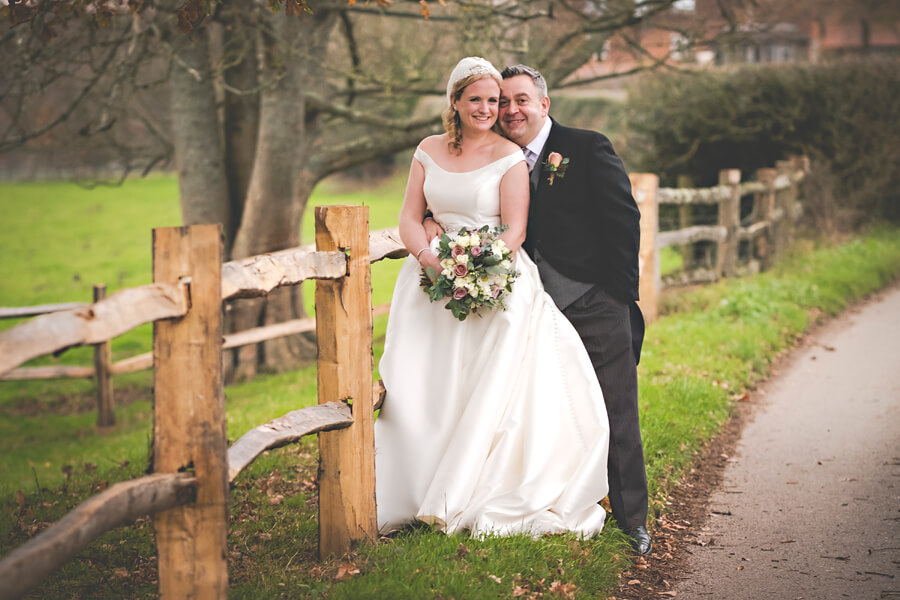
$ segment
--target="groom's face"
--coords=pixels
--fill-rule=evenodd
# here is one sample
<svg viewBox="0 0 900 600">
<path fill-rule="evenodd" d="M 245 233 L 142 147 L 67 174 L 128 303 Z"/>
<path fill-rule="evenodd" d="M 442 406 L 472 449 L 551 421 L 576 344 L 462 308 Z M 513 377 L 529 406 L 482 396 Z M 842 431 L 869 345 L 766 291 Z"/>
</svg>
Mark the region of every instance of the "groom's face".
<svg viewBox="0 0 900 600">
<path fill-rule="evenodd" d="M 534 139 L 540 131 L 548 114 L 551 99 L 541 94 L 531 77 L 523 74 L 504 79 L 501 88 L 499 111 L 499 122 L 504 133 L 513 141 L 522 146 L 526 145 Z"/>
</svg>

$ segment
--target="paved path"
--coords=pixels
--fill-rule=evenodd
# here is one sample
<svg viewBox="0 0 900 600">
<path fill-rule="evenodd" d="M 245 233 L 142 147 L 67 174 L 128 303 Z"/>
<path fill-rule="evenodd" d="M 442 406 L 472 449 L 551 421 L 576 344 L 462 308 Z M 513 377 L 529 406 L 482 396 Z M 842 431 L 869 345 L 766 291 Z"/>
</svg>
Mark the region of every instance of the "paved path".
<svg viewBox="0 0 900 600">
<path fill-rule="evenodd" d="M 675 588 L 679 599 L 753 600 L 758 599 L 900 599 L 900 287 L 895 286 L 880 297 L 822 327 L 757 394 L 760 405 L 745 428 L 735 454 L 726 469 L 722 487 L 712 494 L 708 521 L 700 537 L 708 546 L 693 546 L 686 579 Z"/>
</svg>

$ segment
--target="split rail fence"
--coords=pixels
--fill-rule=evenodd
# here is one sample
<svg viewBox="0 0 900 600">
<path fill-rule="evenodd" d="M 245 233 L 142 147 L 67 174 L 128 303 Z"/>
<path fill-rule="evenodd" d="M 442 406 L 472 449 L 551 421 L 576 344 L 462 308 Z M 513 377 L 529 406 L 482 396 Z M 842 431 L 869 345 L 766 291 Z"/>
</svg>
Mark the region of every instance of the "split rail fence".
<svg viewBox="0 0 900 600">
<path fill-rule="evenodd" d="M 371 262 L 408 255 L 395 229 L 369 233 L 367 207 L 332 206 L 316 208 L 316 249 L 298 248 L 222 264 L 220 229 L 213 224 L 153 230 L 153 283 L 107 296 L 99 289 L 91 305 L 59 306 L 0 334 L 0 376 L 8 375 L 28 360 L 77 345 L 95 345 L 108 365 L 108 340 L 144 323 L 153 322 L 153 350 L 149 358 L 154 371 L 153 475 L 117 484 L 81 504 L 66 516 L 0 560 L 0 600 L 21 596 L 102 534 L 145 515 L 153 515 L 157 543 L 160 596 L 169 597 L 225 598 L 228 580 L 226 560 L 229 483 L 264 451 L 293 443 L 315 432 L 319 437 L 319 548 L 321 557 L 345 552 L 354 541 L 376 539 L 373 413 L 384 399 L 384 386 L 373 380 Z M 277 287 L 298 284 L 309 279 L 316 280 L 314 324 L 318 340 L 318 406 L 296 410 L 252 430 L 227 447 L 221 353 L 229 345 L 222 333 L 222 304 L 225 300 L 266 295 Z M 731 275 L 737 270 L 737 245 L 742 239 L 778 246 L 787 243 L 779 223 L 794 213 L 795 194 L 778 203 L 778 190 L 796 190 L 797 173 L 761 170 L 757 182 L 740 184 L 738 171 L 723 172 L 721 186 L 700 190 L 659 189 L 655 174 L 632 174 L 632 186 L 642 214 L 642 274 L 642 308 L 650 321 L 655 318 L 659 284 L 658 247 L 709 239 L 719 244 L 716 275 Z M 657 233 L 659 203 L 719 202 L 720 226 Z M 739 204 L 743 193 L 755 193 L 754 214 L 760 218 L 746 228 L 740 225 Z M 261 336 L 260 332 L 243 332 L 235 336 Z"/>
</svg>

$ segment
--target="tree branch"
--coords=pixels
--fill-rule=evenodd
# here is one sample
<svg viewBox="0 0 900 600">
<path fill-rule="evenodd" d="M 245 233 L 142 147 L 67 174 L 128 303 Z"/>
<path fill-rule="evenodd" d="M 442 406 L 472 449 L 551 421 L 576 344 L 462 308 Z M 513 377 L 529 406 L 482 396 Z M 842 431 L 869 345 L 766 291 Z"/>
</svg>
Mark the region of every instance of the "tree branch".
<svg viewBox="0 0 900 600">
<path fill-rule="evenodd" d="M 434 117 L 429 117 L 422 119 L 410 119 L 404 120 L 380 117 L 367 112 L 353 109 L 345 105 L 340 105 L 325 99 L 311 92 L 306 92 L 305 97 L 308 109 L 314 110 L 343 118 L 354 123 L 362 124 L 384 129 L 407 131 L 426 127 L 434 122 Z"/>
<path fill-rule="evenodd" d="M 430 125 L 426 128 L 404 131 L 400 134 L 385 138 L 375 137 L 368 137 L 359 139 L 334 147 L 310 160 L 310 167 L 317 180 L 333 173 L 348 169 L 376 158 L 394 153 L 412 147 L 425 137 L 439 133 L 443 131 L 440 116 L 436 116 L 431 119 Z"/>
</svg>

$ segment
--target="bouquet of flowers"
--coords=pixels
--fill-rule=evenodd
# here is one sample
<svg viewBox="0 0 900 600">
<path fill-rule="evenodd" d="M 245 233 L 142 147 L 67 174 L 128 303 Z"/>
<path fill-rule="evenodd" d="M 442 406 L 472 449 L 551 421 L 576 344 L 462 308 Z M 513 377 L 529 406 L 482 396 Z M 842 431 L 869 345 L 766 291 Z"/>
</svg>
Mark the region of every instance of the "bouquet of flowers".
<svg viewBox="0 0 900 600">
<path fill-rule="evenodd" d="M 503 293 L 511 291 L 511 285 L 518 275 L 512 266 L 510 251 L 499 236 L 507 227 L 496 227 L 491 229 L 486 225 L 478 229 L 461 229 L 452 236 L 445 233 L 440 237 L 437 256 L 442 268 L 440 274 L 430 267 L 422 275 L 420 283 L 432 302 L 450 298 L 445 307 L 459 320 L 465 320 L 470 313 L 499 307 L 504 308 Z"/>
</svg>

